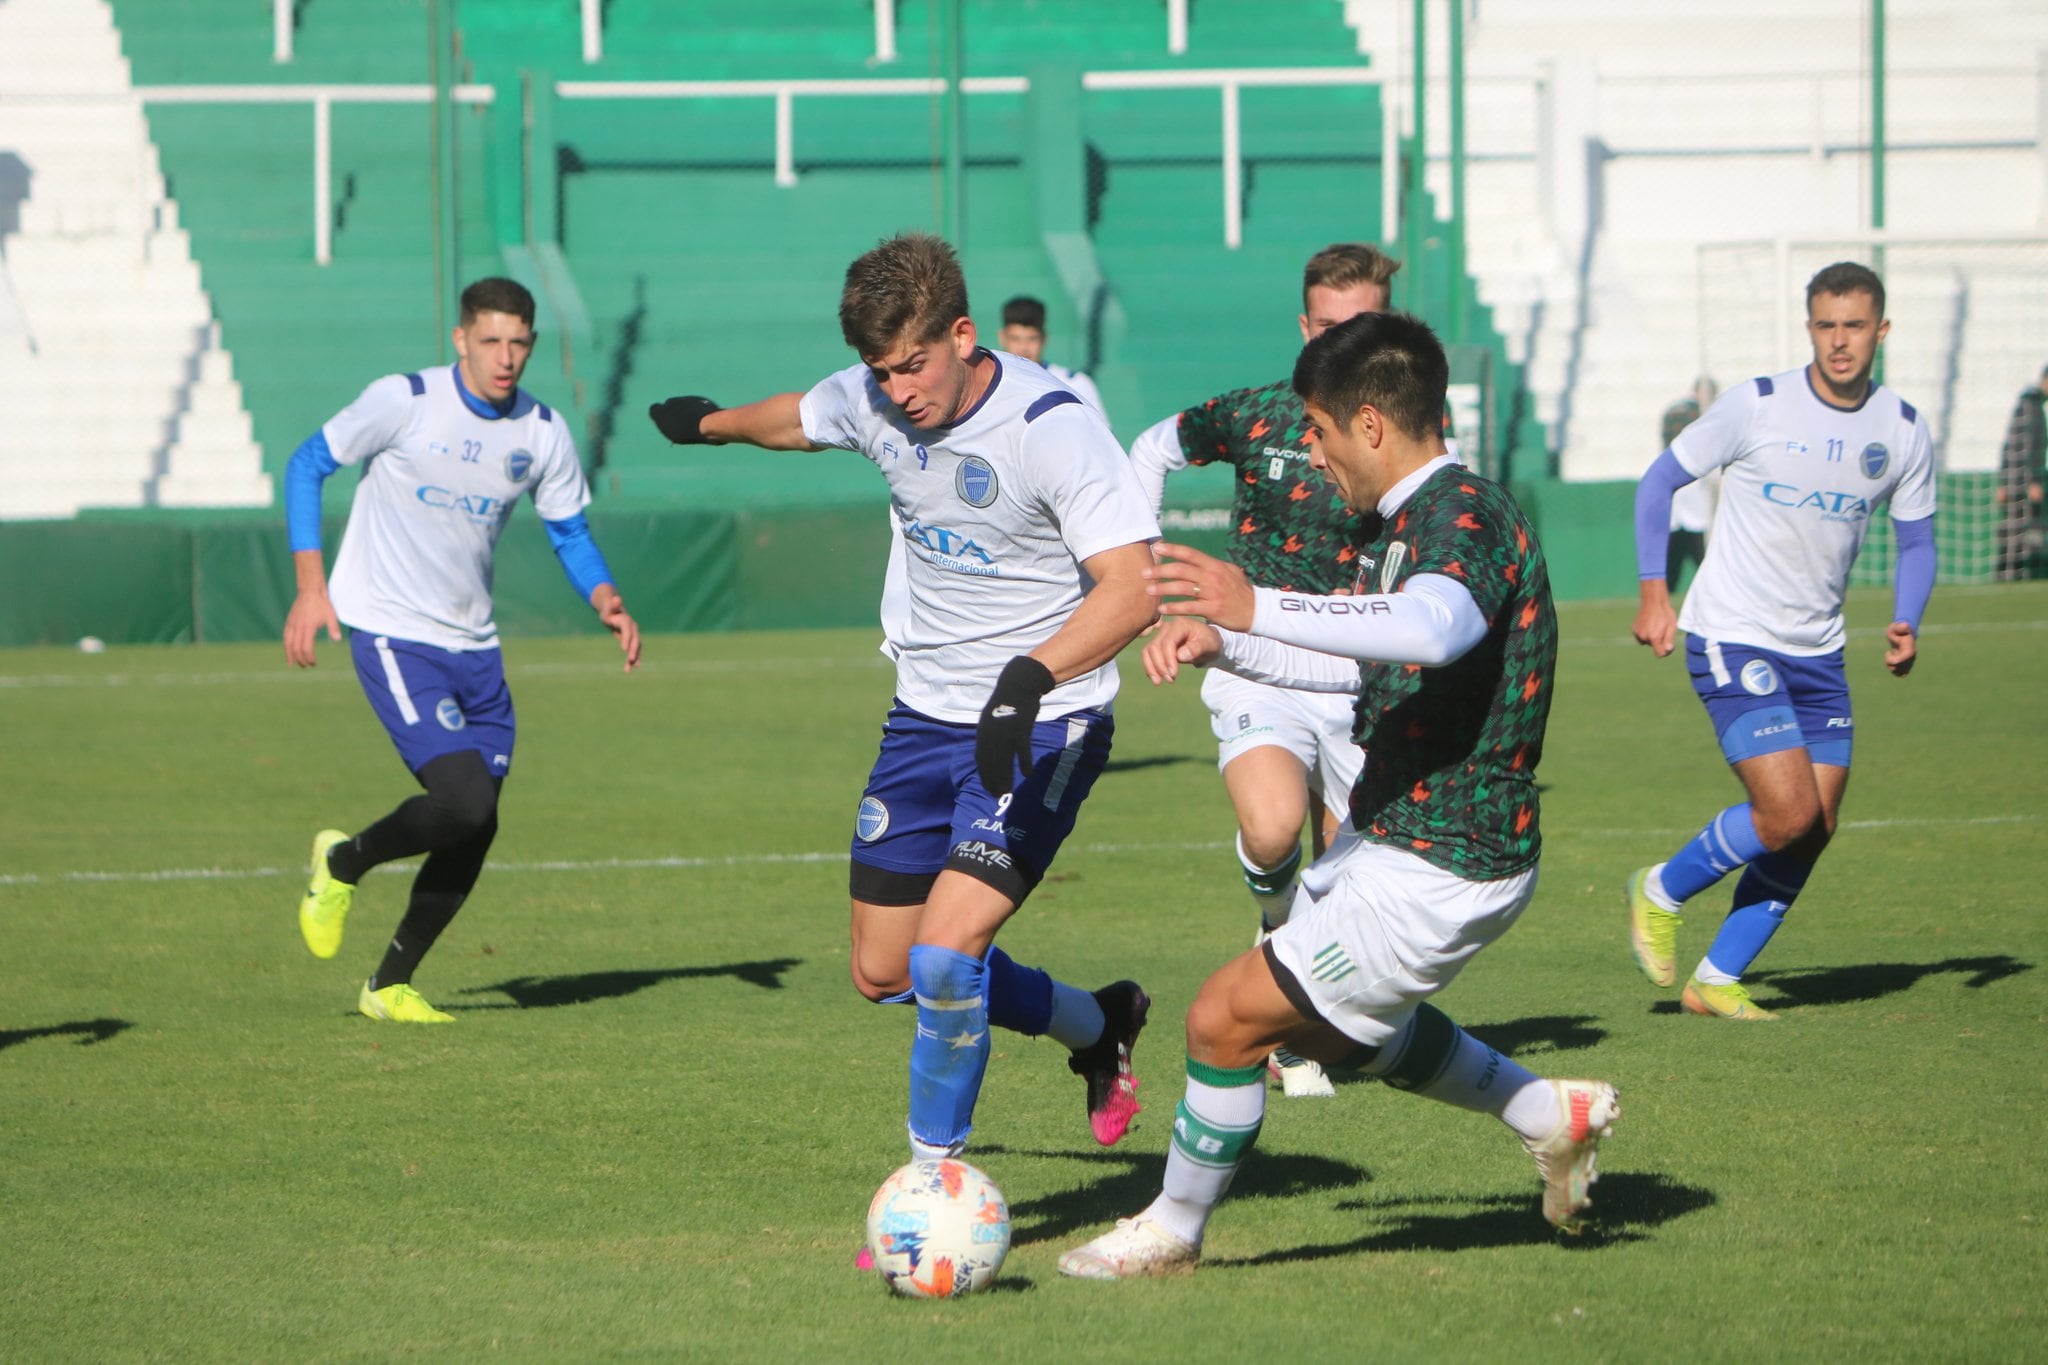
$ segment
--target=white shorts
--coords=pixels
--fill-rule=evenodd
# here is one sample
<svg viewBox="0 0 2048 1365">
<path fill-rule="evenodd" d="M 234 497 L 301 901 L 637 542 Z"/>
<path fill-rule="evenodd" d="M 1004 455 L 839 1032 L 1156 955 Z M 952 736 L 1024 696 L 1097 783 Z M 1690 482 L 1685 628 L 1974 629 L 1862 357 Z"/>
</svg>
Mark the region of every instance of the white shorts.
<svg viewBox="0 0 2048 1365">
<path fill-rule="evenodd" d="M 1212 715 L 1212 730 L 1219 744 L 1219 771 L 1243 753 L 1262 746 L 1276 746 L 1294 755 L 1308 770 L 1318 785 L 1326 808 L 1342 814 L 1348 810 L 1350 793 L 1363 764 L 1363 751 L 1351 739 L 1354 699 L 1350 694 L 1309 692 L 1245 679 L 1220 668 L 1210 668 L 1203 682 L 1201 694 Z"/>
<path fill-rule="evenodd" d="M 1476 953 L 1507 930 L 1535 895 L 1537 868 L 1495 881 L 1475 882 L 1435 866 L 1402 849 L 1365 840 L 1346 827 L 1325 854 L 1303 872 L 1288 922 L 1270 937 L 1270 949 L 1295 978 L 1323 1019 L 1361 1044 L 1378 1047 L 1397 1034 L 1420 1003 L 1451 982 Z"/>
</svg>

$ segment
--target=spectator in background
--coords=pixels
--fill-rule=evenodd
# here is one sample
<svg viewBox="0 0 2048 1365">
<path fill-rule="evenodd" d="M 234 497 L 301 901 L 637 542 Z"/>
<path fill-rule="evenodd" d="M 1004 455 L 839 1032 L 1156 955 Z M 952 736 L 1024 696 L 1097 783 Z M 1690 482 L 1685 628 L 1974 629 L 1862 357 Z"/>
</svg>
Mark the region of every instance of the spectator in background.
<svg viewBox="0 0 2048 1365">
<path fill-rule="evenodd" d="M 1696 570 L 1705 556 L 1706 537 L 1719 493 L 1720 473 L 1716 471 L 1680 489 L 1673 498 L 1667 554 L 1667 584 L 1679 591 L 1689 582 L 1688 570 Z M 1668 451 L 1681 431 L 1693 423 L 1718 395 L 1718 385 L 1711 377 L 1703 375 L 1696 379 L 1692 394 L 1671 404 L 1662 414 L 1660 448 Z"/>
<path fill-rule="evenodd" d="M 1045 360 L 1046 336 L 1046 308 L 1042 301 L 1034 297 L 1019 295 L 1006 300 L 1002 309 L 1002 324 L 998 334 L 998 343 L 1004 351 L 1039 364 L 1098 412 L 1107 415 L 1094 382 L 1085 374 Z"/>
<path fill-rule="evenodd" d="M 2044 451 L 2048 451 L 2048 415 L 2044 415 L 2044 403 L 2048 403 L 2048 369 L 2044 369 L 2039 379 L 2021 392 L 2008 425 L 2001 456 L 2000 477 L 1994 494 L 2000 506 L 1996 576 L 2000 580 L 2031 578 L 2042 543 L 2040 524 L 2044 490 Z"/>
</svg>

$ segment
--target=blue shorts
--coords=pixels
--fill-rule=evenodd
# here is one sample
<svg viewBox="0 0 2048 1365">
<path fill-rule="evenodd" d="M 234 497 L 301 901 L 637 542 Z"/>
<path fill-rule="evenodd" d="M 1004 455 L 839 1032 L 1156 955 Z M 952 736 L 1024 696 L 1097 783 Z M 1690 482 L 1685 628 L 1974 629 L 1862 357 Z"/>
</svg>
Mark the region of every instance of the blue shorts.
<svg viewBox="0 0 2048 1365">
<path fill-rule="evenodd" d="M 1713 642 L 1688 634 L 1685 653 L 1694 688 L 1705 705 L 1726 759 L 1732 764 L 1752 757 L 1804 747 L 1812 763 L 1849 768 L 1853 741 L 1853 719 L 1841 650 L 1820 656 L 1793 656 L 1742 644 Z"/>
<path fill-rule="evenodd" d="M 432 759 L 465 750 L 479 751 L 493 777 L 508 774 L 516 733 L 516 720 L 499 650 L 459 651 L 352 630 L 350 644 L 357 675 L 374 712 L 385 727 L 406 766 L 415 773 Z"/>
<path fill-rule="evenodd" d="M 880 750 L 860 802 L 851 853 L 854 863 L 909 878 L 932 877 L 949 868 L 962 871 L 1020 901 L 1044 874 L 1075 823 L 1080 806 L 1107 762 L 1115 723 L 1106 711 L 1086 709 L 1036 725 L 1032 734 L 1033 771 L 1008 798 L 992 799 L 978 778 L 975 761 L 975 725 L 938 721 L 898 703 L 886 718 Z"/>
</svg>

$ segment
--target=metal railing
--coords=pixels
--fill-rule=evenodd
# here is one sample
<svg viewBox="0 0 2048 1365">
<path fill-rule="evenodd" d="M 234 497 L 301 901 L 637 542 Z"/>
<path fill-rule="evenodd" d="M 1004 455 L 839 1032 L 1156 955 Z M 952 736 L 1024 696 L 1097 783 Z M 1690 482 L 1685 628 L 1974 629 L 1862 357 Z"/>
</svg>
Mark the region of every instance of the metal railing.
<svg viewBox="0 0 2048 1365">
<path fill-rule="evenodd" d="M 1215 89 L 1220 95 L 1223 243 L 1236 250 L 1243 240 L 1243 163 L 1240 92 L 1246 88 L 1378 87 L 1382 79 L 1376 71 L 1360 67 L 1191 69 L 1083 72 L 1082 89 L 1089 92 Z M 872 97 L 940 97 L 949 91 L 944 78 L 927 78 L 664 81 L 561 81 L 554 88 L 560 99 L 658 99 L 767 98 L 774 100 L 773 164 L 775 184 L 788 188 L 797 184 L 794 103 L 797 98 Z M 1381 172 L 1382 238 L 1391 241 L 1398 235 L 1400 205 L 1399 130 L 1394 118 L 1382 119 Z M 1029 79 L 1021 76 L 962 78 L 961 95 L 1022 94 L 1029 92 Z"/>
<path fill-rule="evenodd" d="M 1312 88 L 1379 86 L 1379 73 L 1362 67 L 1188 69 L 1083 72 L 1081 86 L 1086 92 L 1131 92 L 1212 89 L 1219 93 L 1222 242 L 1232 250 L 1242 245 L 1244 165 L 1240 92 L 1247 88 Z M 798 98 L 939 97 L 949 90 L 944 78 L 920 78 L 589 82 L 561 80 L 554 88 L 559 98 L 580 100 L 762 98 L 774 101 L 773 174 L 777 186 L 797 185 L 795 103 Z M 334 104 L 428 103 L 435 89 L 427 84 L 267 85 L 138 86 L 134 92 L 144 104 L 304 104 L 312 107 L 313 236 L 316 263 L 329 265 L 333 252 L 332 120 Z M 1395 240 L 1400 223 L 1399 126 L 1392 117 L 1382 120 L 1381 173 L 1382 239 Z M 965 96 L 1026 94 L 1031 84 L 1024 76 L 963 77 L 959 89 Z M 451 104 L 485 105 L 496 101 L 496 88 L 482 83 L 451 86 Z"/>
<path fill-rule="evenodd" d="M 134 92 L 144 104 L 310 104 L 313 112 L 313 214 L 316 263 L 331 264 L 333 223 L 331 151 L 332 106 L 338 103 L 385 103 L 426 104 L 434 98 L 434 86 L 422 84 L 366 85 L 238 85 L 137 86 Z M 490 84 L 453 85 L 450 90 L 450 103 L 478 105 L 494 103 L 497 93 Z"/>
</svg>

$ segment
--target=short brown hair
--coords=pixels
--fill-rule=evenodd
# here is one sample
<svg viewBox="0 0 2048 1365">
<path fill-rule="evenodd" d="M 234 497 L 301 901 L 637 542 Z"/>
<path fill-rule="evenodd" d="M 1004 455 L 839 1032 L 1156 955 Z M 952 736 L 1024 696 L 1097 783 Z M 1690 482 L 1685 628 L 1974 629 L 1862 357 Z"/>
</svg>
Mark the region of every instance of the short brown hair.
<svg viewBox="0 0 2048 1365">
<path fill-rule="evenodd" d="M 1303 282 L 1304 308 L 1309 289 L 1316 287 L 1343 289 L 1362 284 L 1373 284 L 1386 289 L 1394 276 L 1402 267 L 1402 263 L 1371 244 L 1356 242 L 1330 244 L 1313 255 L 1305 266 Z"/>
<path fill-rule="evenodd" d="M 460 325 L 467 327 L 481 312 L 498 312 L 516 316 L 530 328 L 534 325 L 536 313 L 535 298 L 526 288 L 514 280 L 503 277 L 488 277 L 473 282 L 463 290 L 460 299 Z"/>
<path fill-rule="evenodd" d="M 967 289 L 956 252 L 946 241 L 928 233 L 910 232 L 885 240 L 853 262 L 847 269 L 839 310 L 843 339 L 863 358 L 881 355 L 900 342 L 927 343 L 939 339 L 958 319 L 969 316 Z"/>
<path fill-rule="evenodd" d="M 1814 275 L 1807 286 L 1806 302 L 1810 312 L 1814 299 L 1822 295 L 1843 296 L 1859 292 L 1869 293 L 1875 302 L 1877 315 L 1881 321 L 1885 315 L 1886 293 L 1880 277 L 1870 268 L 1855 262 L 1839 262 L 1826 267 Z"/>
</svg>

